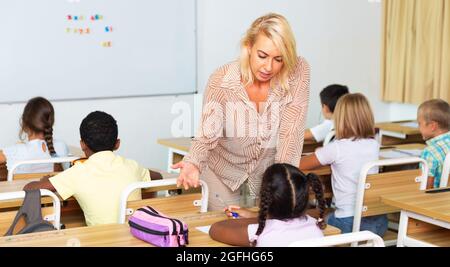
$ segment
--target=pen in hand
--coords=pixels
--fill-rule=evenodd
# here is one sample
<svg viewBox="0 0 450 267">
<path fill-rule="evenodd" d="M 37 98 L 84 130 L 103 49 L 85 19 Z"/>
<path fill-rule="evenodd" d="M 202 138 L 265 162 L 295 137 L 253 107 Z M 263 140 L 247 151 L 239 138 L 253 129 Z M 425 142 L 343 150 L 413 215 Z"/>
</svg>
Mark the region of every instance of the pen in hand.
<svg viewBox="0 0 450 267">
<path fill-rule="evenodd" d="M 223 204 L 227 210 L 231 213 L 233 218 L 235 219 L 239 218 L 239 214 L 228 209 L 228 205 L 227 204 L 218 194 L 216 194 L 216 198 L 218 198 Z"/>
</svg>

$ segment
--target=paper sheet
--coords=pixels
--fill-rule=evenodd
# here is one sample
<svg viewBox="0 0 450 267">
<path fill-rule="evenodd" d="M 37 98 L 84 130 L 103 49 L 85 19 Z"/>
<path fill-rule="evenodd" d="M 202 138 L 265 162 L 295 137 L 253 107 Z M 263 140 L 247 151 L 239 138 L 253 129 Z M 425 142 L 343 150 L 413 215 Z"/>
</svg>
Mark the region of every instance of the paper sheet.
<svg viewBox="0 0 450 267">
<path fill-rule="evenodd" d="M 207 226 L 196 227 L 196 229 L 206 234 L 209 234 L 209 231 L 211 227 L 211 225 Z"/>
<path fill-rule="evenodd" d="M 406 157 L 406 155 L 395 151 L 389 150 L 387 151 L 381 151 L 379 155 L 380 155 L 381 158 L 388 159 L 402 158 Z"/>
<path fill-rule="evenodd" d="M 394 150 L 394 151 L 405 154 L 406 155 L 412 156 L 415 157 L 420 157 L 423 151 L 424 150 L 418 149 L 398 149 Z"/>
<path fill-rule="evenodd" d="M 422 150 L 417 149 L 415 150 L 402 150 L 398 149 L 400 150 L 394 150 L 382 151 L 380 152 L 380 156 L 381 158 L 390 159 L 400 158 L 411 157 L 420 157 Z"/>
<path fill-rule="evenodd" d="M 406 122 L 408 123 L 404 123 L 400 124 L 401 126 L 406 127 L 417 129 L 419 128 L 418 123 L 419 122 Z"/>
</svg>

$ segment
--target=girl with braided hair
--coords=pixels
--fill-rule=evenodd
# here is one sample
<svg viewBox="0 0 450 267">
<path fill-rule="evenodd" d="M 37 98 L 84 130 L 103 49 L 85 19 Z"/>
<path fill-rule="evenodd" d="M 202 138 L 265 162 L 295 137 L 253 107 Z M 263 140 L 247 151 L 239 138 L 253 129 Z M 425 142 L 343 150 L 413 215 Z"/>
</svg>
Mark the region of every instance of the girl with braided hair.
<svg viewBox="0 0 450 267">
<path fill-rule="evenodd" d="M 322 184 L 317 176 L 313 174 L 304 175 L 298 168 L 288 164 L 275 164 L 268 168 L 265 172 L 263 176 L 260 194 L 260 204 L 258 213 L 235 206 L 231 206 L 227 208 L 226 213 L 230 218 L 232 212 L 238 214 L 240 219 L 234 220 L 227 220 L 213 224 L 209 233 L 213 239 L 223 243 L 238 246 L 281 247 L 286 246 L 295 241 L 323 237 L 322 229 L 324 229 L 326 225 L 324 221 L 325 203 Z M 310 188 L 314 191 L 320 212 L 318 221 L 306 214 L 310 192 Z"/>
<path fill-rule="evenodd" d="M 69 149 L 65 143 L 53 139 L 54 109 L 51 103 L 46 99 L 42 97 L 37 97 L 28 101 L 24 109 L 20 122 L 21 128 L 19 136 L 23 142 L 0 150 L 0 163 L 6 163 L 9 169 L 18 162 L 28 160 L 48 159 L 54 157 L 66 157 L 69 153 Z M 16 169 L 15 173 L 43 173 L 63 170 L 61 164 L 39 164 L 37 165 L 24 165 Z"/>
</svg>

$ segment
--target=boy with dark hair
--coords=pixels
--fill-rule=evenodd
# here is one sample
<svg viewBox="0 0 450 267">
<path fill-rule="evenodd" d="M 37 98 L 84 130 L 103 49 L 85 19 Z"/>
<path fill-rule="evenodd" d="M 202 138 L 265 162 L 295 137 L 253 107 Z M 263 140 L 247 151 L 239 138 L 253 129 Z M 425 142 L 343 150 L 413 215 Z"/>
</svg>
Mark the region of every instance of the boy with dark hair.
<svg viewBox="0 0 450 267">
<path fill-rule="evenodd" d="M 120 198 L 123 191 L 131 183 L 143 181 L 150 181 L 150 175 L 149 170 L 142 167 L 135 161 L 126 159 L 112 153 L 119 148 L 120 144 L 118 137 L 118 128 L 115 119 L 110 115 L 103 112 L 97 111 L 89 114 L 82 122 L 80 127 L 81 147 L 88 159 L 82 163 L 77 163 L 71 168 L 51 178 L 44 178 L 40 181 L 27 184 L 23 190 L 38 189 L 47 189 L 53 191 L 57 191 L 63 200 L 65 200 L 71 197 L 75 197 L 84 213 L 85 218 L 88 226 L 103 224 L 112 224 L 118 222 Z M 138 190 L 130 196 L 129 200 L 135 200 L 140 199 L 140 192 Z"/>
<path fill-rule="evenodd" d="M 334 110 L 339 99 L 343 96 L 349 93 L 348 87 L 341 85 L 335 84 L 327 87 L 322 90 L 320 94 L 320 98 L 322 106 L 322 113 L 325 119 L 322 123 L 312 128 L 305 131 L 305 141 L 310 141 L 323 142 L 328 134 L 333 130 L 334 124 L 332 120 Z"/>
</svg>

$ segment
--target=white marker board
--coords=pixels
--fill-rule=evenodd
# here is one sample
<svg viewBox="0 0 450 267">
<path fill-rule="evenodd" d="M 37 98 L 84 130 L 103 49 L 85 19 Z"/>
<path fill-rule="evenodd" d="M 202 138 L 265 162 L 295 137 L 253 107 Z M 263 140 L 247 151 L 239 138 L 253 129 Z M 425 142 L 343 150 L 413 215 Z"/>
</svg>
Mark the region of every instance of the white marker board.
<svg viewBox="0 0 450 267">
<path fill-rule="evenodd" d="M 55 100 L 83 99 L 140 96 L 182 94 L 195 93 L 196 86 L 196 0 L 13 0 L 9 1 L 3 0 L 0 3 L 0 34 L 2 35 L 0 45 L 0 103 L 22 102 L 39 95 Z"/>
</svg>

